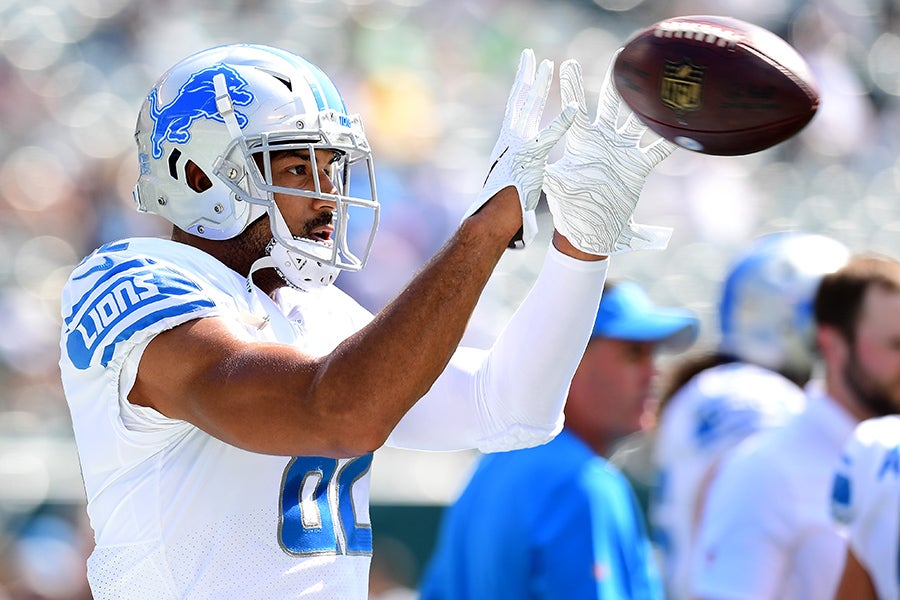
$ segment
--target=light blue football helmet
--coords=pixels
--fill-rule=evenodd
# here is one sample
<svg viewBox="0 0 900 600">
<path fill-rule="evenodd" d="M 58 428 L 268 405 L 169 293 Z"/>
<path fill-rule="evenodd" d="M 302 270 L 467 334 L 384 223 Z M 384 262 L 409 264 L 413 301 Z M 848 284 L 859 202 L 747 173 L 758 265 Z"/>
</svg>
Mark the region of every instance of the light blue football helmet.
<svg viewBox="0 0 900 600">
<path fill-rule="evenodd" d="M 377 229 L 379 209 L 371 153 L 359 115 L 350 115 L 336 86 L 318 67 L 301 57 L 274 47 L 241 44 L 221 46 L 199 52 L 180 61 L 161 77 L 145 99 L 137 121 L 135 137 L 138 146 L 140 175 L 133 194 L 139 211 L 160 215 L 181 229 L 199 237 L 217 240 L 235 238 L 263 214 L 268 214 L 273 235 L 268 266 L 276 268 L 288 283 L 302 289 L 331 284 L 340 269 L 356 271 L 364 266 Z M 275 187 L 271 182 L 270 152 L 286 150 L 304 151 L 314 160 L 316 149 L 333 149 L 339 158 L 332 166 L 333 180 L 337 193 L 319 189 L 301 190 Z M 290 232 L 274 200 L 274 193 L 294 195 L 300 198 L 326 199 L 334 203 L 334 237 L 327 241 L 297 238 Z M 368 211 L 361 221 L 370 228 L 360 236 L 356 249 L 352 249 L 347 227 L 351 209 Z M 185 167 L 191 161 L 206 174 L 212 186 L 202 190 L 191 189 L 186 180 Z M 349 195 L 350 169 L 356 165 L 365 166 L 361 178 L 369 183 L 361 197 Z"/>
<path fill-rule="evenodd" d="M 816 291 L 823 276 L 842 267 L 849 260 L 850 252 L 842 243 L 823 235 L 800 232 L 780 232 L 763 236 L 736 259 L 725 280 L 719 306 L 721 337 L 719 351 L 740 360 L 775 370 L 795 379 L 804 379 L 809 376 L 816 357 L 814 334 L 815 329 L 813 307 Z"/>
</svg>

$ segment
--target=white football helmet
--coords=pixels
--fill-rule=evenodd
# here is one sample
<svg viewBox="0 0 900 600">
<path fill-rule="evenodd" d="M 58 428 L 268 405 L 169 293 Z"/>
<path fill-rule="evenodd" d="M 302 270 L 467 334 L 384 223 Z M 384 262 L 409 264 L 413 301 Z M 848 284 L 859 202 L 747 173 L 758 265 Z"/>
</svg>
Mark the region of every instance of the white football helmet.
<svg viewBox="0 0 900 600">
<path fill-rule="evenodd" d="M 781 232 L 761 237 L 734 263 L 725 280 L 719 306 L 721 334 L 720 351 L 743 361 L 760 365 L 801 381 L 809 376 L 815 360 L 814 323 L 813 303 L 818 286 L 823 276 L 842 267 L 849 260 L 850 252 L 843 244 L 827 236 L 798 232 Z"/>
<path fill-rule="evenodd" d="M 359 115 L 349 115 L 342 98 L 332 81 L 315 65 L 287 51 L 260 45 L 228 45 L 201 51 L 179 62 L 162 76 L 144 101 L 137 122 L 135 137 L 138 146 L 140 174 L 133 193 L 139 211 L 158 214 L 185 231 L 206 239 L 222 240 L 235 237 L 265 213 L 269 216 L 273 237 L 264 264 L 253 266 L 274 266 L 288 283 L 304 290 L 332 283 L 340 269 L 355 271 L 364 267 L 377 229 L 379 211 L 371 153 Z M 270 152 L 296 149 L 308 152 L 315 170 L 315 149 L 334 149 L 338 158 L 332 166 L 333 183 L 338 193 L 320 189 L 317 177 L 315 191 L 276 187 L 271 183 Z M 275 193 L 334 202 L 334 236 L 327 242 L 298 238 L 290 232 L 274 200 Z M 368 181 L 368 197 L 349 196 L 350 167 L 357 164 L 366 165 L 361 177 Z M 205 190 L 193 190 L 186 181 L 185 167 L 191 161 L 205 173 L 212 185 Z M 358 243 L 354 243 L 347 226 L 351 211 L 363 215 Z"/>
</svg>

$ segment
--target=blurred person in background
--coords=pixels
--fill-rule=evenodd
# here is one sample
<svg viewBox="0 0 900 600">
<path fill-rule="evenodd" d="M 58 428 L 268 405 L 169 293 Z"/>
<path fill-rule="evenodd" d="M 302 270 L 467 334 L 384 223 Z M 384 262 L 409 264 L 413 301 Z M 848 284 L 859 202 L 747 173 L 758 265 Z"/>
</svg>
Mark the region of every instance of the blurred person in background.
<svg viewBox="0 0 900 600">
<path fill-rule="evenodd" d="M 403 542 L 388 536 L 379 536 L 375 544 L 376 550 L 373 554 L 370 566 L 368 600 L 416 600 L 419 596 L 414 588 L 415 576 L 413 575 L 415 558 L 409 549 Z"/>
<path fill-rule="evenodd" d="M 823 371 L 806 386 L 806 408 L 783 425 L 746 440 L 723 461 L 711 485 L 693 553 L 692 591 L 695 597 L 710 600 L 802 600 L 834 598 L 844 564 L 846 543 L 831 521 L 830 502 L 834 473 L 845 445 L 859 421 L 896 412 L 900 398 L 900 261 L 881 255 L 857 255 L 838 270 L 823 277 L 815 298 L 816 341 L 822 357 Z"/>
<path fill-rule="evenodd" d="M 845 563 L 835 600 L 900 600 L 900 512 L 897 507 L 900 496 L 900 416 L 894 414 L 865 420 L 857 426 L 841 457 L 832 488 L 832 514 L 838 527 L 847 536 L 847 549 Z M 900 412 L 900 401 L 895 404 L 894 412 Z M 894 359 L 900 361 L 899 351 Z"/>
<path fill-rule="evenodd" d="M 606 285 L 588 347 L 573 379 L 566 404 L 564 429 L 555 439 L 539 447 L 484 456 L 460 497 L 445 513 L 436 547 L 420 590 L 423 600 L 456 600 L 544 598 L 588 599 L 595 598 L 662 599 L 663 593 L 642 513 L 627 479 L 606 460 L 616 442 L 640 429 L 651 395 L 657 349 L 683 350 L 695 341 L 699 327 L 697 318 L 685 309 L 655 306 L 638 283 L 627 281 Z"/>
<path fill-rule="evenodd" d="M 697 524 L 703 514 L 707 490 L 721 461 L 743 440 L 763 430 L 779 426 L 801 410 L 806 400 L 801 386 L 809 380 L 816 357 L 812 303 L 821 277 L 845 264 L 850 252 L 840 243 L 825 236 L 802 232 L 779 232 L 759 237 L 735 259 L 724 279 L 718 304 L 720 335 L 717 351 L 700 353 L 676 365 L 661 396 L 659 415 L 653 441 L 654 484 L 651 488 L 649 514 L 652 538 L 659 556 L 668 599 L 685 600 L 690 599 L 690 565 Z"/>
<path fill-rule="evenodd" d="M 38 511 L 19 527 L 14 538 L 0 541 L 0 600 L 92 600 L 92 595 L 85 577 L 85 559 L 90 549 L 90 542 L 86 527 L 81 527 L 81 519 L 67 514 L 69 510 L 59 511 L 48 507 Z"/>
<path fill-rule="evenodd" d="M 88 578 L 96 598 L 365 598 L 373 546 L 368 500 L 372 452 L 384 444 L 413 449 L 502 451 L 544 443 L 560 432 L 566 392 L 590 336 L 611 254 L 666 246 L 671 230 L 634 223 L 632 217 L 647 174 L 675 148 L 660 138 L 642 139 L 647 129 L 630 113 L 618 124 L 621 101 L 608 77 L 593 122 L 587 115 L 580 66 L 569 60 L 560 69 L 564 111 L 540 130 L 554 64 L 523 51 L 485 183 L 455 233 L 390 305 L 374 316 L 332 284 L 339 271 L 363 268 L 379 221 L 371 152 L 359 117 L 348 112 L 336 87 L 318 67 L 285 50 L 257 45 L 211 47 L 178 62 L 160 78 L 142 104 L 136 128 L 140 174 L 134 195 L 139 210 L 159 215 L 173 223 L 171 239 L 133 238 L 106 243 L 74 269 L 62 293 L 61 375 L 73 423 L 96 546 L 88 561 Z M 532 243 L 536 233 L 535 208 L 544 189 L 556 229 L 534 286 L 488 351 L 457 347 L 477 301 L 506 247 Z M 546 154 L 571 127 L 562 157 L 547 167 Z M 351 168 L 368 183 L 353 197 L 348 186 Z"/>
</svg>

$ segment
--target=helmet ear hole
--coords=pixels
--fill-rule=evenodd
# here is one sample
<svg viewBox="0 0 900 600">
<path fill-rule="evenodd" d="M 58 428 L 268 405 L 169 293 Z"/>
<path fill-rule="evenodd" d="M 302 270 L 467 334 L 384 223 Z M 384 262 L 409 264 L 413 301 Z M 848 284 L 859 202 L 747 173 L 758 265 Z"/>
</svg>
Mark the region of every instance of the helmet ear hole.
<svg viewBox="0 0 900 600">
<path fill-rule="evenodd" d="M 212 187 L 212 182 L 202 169 L 194 162 L 189 160 L 185 166 L 185 175 L 187 185 L 194 191 L 198 193 L 204 192 Z"/>
</svg>

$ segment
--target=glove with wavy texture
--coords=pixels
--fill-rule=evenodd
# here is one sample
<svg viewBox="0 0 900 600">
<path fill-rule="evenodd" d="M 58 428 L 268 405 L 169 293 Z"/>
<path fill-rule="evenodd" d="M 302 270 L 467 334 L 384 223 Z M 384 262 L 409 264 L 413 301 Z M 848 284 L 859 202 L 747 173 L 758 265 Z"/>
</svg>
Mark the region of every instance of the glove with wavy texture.
<svg viewBox="0 0 900 600">
<path fill-rule="evenodd" d="M 476 212 L 501 189 L 511 185 L 517 189 L 523 212 L 523 227 L 510 243 L 510 247 L 522 247 L 533 240 L 538 231 L 535 212 L 540 197 L 547 157 L 551 149 L 565 133 L 575 118 L 575 106 L 566 107 L 545 129 L 538 131 L 553 75 L 553 62 L 545 59 L 535 73 L 535 55 L 531 49 L 525 49 L 521 54 L 517 74 L 507 102 L 506 110 L 499 137 L 491 154 L 492 165 L 482 189 L 465 214 L 463 220 Z"/>
<path fill-rule="evenodd" d="M 649 131 L 646 126 L 622 101 L 612 80 L 612 61 L 607 72 L 598 103 L 596 118 L 592 123 L 587 115 L 580 63 L 568 59 L 560 68 L 560 85 L 563 104 L 577 103 L 578 111 L 574 123 L 568 131 L 564 154 L 560 159 L 546 168 L 544 187 L 555 228 L 580 250 L 597 255 L 608 255 L 643 249 L 662 249 L 666 247 L 673 231 L 669 228 L 637 224 L 632 218 L 646 178 L 652 169 L 678 146 Z M 643 145 L 641 139 L 653 138 Z M 620 120 L 620 107 L 624 112 Z"/>
</svg>

